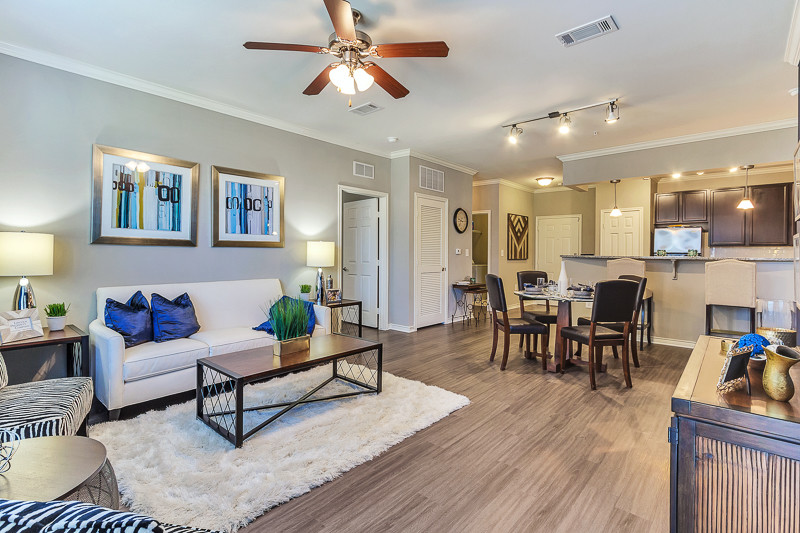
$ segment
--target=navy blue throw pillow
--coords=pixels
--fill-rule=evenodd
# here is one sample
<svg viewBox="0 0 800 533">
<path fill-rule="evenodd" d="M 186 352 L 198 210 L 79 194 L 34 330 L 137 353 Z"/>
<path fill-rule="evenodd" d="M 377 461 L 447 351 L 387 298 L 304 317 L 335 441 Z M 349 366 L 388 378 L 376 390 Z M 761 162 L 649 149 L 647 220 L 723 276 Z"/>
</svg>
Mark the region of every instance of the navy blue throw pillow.
<svg viewBox="0 0 800 533">
<path fill-rule="evenodd" d="M 188 337 L 199 330 L 200 326 L 197 320 L 194 307 L 187 293 L 182 294 L 171 301 L 154 292 L 151 297 L 154 337 L 155 342 L 159 342 Z"/>
<path fill-rule="evenodd" d="M 304 305 L 308 317 L 307 334 L 312 335 L 316 324 L 316 318 L 314 312 L 314 302 L 304 300 L 300 300 Z M 287 296 L 284 296 L 270 308 L 270 315 L 268 316 L 268 320 L 253 328 L 255 330 L 264 331 L 271 335 L 274 335 L 274 331 L 271 322 L 271 311 L 273 306 L 286 299 L 293 299 Z"/>
<path fill-rule="evenodd" d="M 153 340 L 153 325 L 150 306 L 141 291 L 137 291 L 124 305 L 110 298 L 106 300 L 104 315 L 106 326 L 122 335 L 127 348 Z"/>
</svg>

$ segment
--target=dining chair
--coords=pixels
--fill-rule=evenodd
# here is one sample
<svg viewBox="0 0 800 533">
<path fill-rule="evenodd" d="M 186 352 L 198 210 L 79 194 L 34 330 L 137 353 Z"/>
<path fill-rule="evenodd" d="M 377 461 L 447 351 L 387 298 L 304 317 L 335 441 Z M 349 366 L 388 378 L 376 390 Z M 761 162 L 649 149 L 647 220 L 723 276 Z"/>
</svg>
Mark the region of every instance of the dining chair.
<svg viewBox="0 0 800 533">
<path fill-rule="evenodd" d="M 631 275 L 637 276 L 641 278 L 646 277 L 646 265 L 645 261 L 628 258 L 621 258 L 607 261 L 607 268 L 606 279 L 623 279 L 622 276 Z M 637 323 L 637 327 L 639 331 L 639 349 L 643 349 L 645 333 L 647 337 L 647 344 L 652 345 L 653 290 L 647 288 L 643 297 L 643 303 L 641 309 L 641 315 Z"/>
<path fill-rule="evenodd" d="M 713 329 L 713 313 L 714 307 L 743 308 L 748 310 L 749 315 L 749 333 L 755 333 L 756 323 L 756 263 L 729 259 L 709 262 L 705 266 L 705 271 L 706 335 L 739 336 L 748 332 L 737 332 Z"/>
<path fill-rule="evenodd" d="M 641 316 L 641 311 L 646 291 L 647 278 L 642 277 L 635 275 L 629 275 L 623 274 L 617 278 L 632 281 L 640 284 L 633 319 L 631 325 L 631 353 L 635 368 L 640 368 L 636 339 L 636 334 L 639 320 Z M 601 324 L 605 327 L 621 333 L 624 329 L 624 323 L 618 322 L 616 323 L 607 323 Z M 586 325 L 590 325 L 591 321 L 584 317 L 579 317 L 577 323 L 579 326 Z M 618 358 L 617 346 L 612 346 L 613 357 Z M 576 356 L 581 357 L 581 344 L 578 344 L 578 348 L 576 352 Z"/>
<path fill-rule="evenodd" d="M 549 300 L 545 300 L 545 313 L 538 313 L 525 310 L 525 299 L 520 295 L 519 300 L 521 318 L 531 321 L 538 322 L 548 325 L 556 324 L 557 320 L 557 315 L 551 313 Z M 519 291 L 524 291 L 525 284 L 536 284 L 539 278 L 543 278 L 546 284 L 548 280 L 548 276 L 546 272 L 542 271 L 521 271 L 517 273 L 517 286 Z M 542 348 L 541 353 L 546 354 L 548 350 L 548 345 L 542 342 Z M 535 349 L 539 335 L 534 335 L 534 339 L 533 344 Z M 522 347 L 523 338 L 521 336 L 519 346 Z"/>
<path fill-rule="evenodd" d="M 598 282 L 595 287 L 593 306 L 590 324 L 561 328 L 562 346 L 560 357 L 563 362 L 566 358 L 567 345 L 563 340 L 571 340 L 588 346 L 590 377 L 591 390 L 596 390 L 596 365 L 602 365 L 602 351 L 605 346 L 622 346 L 622 363 L 626 387 L 632 387 L 628 356 L 629 352 L 631 324 L 634 316 L 637 298 L 643 281 L 639 283 L 618 279 Z M 623 329 L 621 333 L 603 326 L 602 323 L 623 323 Z M 560 370 L 564 373 L 564 364 Z"/>
<path fill-rule="evenodd" d="M 524 335 L 526 339 L 525 356 L 528 360 L 533 358 L 530 349 L 530 335 L 542 335 L 545 345 L 549 344 L 549 327 L 542 323 L 521 318 L 512 318 L 508 316 L 508 309 L 502 279 L 492 274 L 486 274 L 486 285 L 488 293 L 489 303 L 492 313 L 492 321 L 493 341 L 490 361 L 494 361 L 498 342 L 498 331 L 502 330 L 504 335 L 504 347 L 500 370 L 505 370 L 508 358 L 510 334 L 516 334 Z M 547 370 L 547 356 L 542 353 L 542 363 L 543 369 Z"/>
</svg>

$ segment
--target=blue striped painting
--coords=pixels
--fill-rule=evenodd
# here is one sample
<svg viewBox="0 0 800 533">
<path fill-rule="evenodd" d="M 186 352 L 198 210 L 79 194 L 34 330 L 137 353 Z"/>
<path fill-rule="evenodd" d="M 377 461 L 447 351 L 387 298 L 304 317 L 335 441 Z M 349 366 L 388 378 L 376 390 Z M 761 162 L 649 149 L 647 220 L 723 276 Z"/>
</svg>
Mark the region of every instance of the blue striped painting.
<svg viewBox="0 0 800 533">
<path fill-rule="evenodd" d="M 144 172 L 132 170 L 123 165 L 113 164 L 112 198 L 112 224 L 114 228 L 180 232 L 182 215 L 182 175 L 167 172 L 151 170 Z"/>
<path fill-rule="evenodd" d="M 268 186 L 251 185 L 229 181 L 225 181 L 225 211 L 224 215 L 225 223 L 225 230 L 226 234 L 271 235 L 276 231 L 274 221 L 275 211 L 274 200 L 275 188 Z"/>
</svg>

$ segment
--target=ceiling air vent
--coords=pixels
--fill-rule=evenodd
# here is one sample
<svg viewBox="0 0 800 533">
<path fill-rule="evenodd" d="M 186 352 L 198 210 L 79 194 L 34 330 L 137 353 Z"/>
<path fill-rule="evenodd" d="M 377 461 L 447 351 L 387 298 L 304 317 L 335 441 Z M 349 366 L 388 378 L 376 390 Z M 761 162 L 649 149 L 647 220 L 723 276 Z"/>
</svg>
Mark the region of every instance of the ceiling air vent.
<svg viewBox="0 0 800 533">
<path fill-rule="evenodd" d="M 349 109 L 349 112 L 362 116 L 370 114 L 378 111 L 384 108 L 370 102 L 369 102 L 356 107 L 354 107 Z"/>
<path fill-rule="evenodd" d="M 374 179 L 374 173 L 375 167 L 372 165 L 356 161 L 353 161 L 353 172 L 354 176 L 363 178 Z"/>
<path fill-rule="evenodd" d="M 619 29 L 612 16 L 608 16 L 570 30 L 556 35 L 556 37 L 563 46 L 568 47 L 618 30 Z"/>
</svg>

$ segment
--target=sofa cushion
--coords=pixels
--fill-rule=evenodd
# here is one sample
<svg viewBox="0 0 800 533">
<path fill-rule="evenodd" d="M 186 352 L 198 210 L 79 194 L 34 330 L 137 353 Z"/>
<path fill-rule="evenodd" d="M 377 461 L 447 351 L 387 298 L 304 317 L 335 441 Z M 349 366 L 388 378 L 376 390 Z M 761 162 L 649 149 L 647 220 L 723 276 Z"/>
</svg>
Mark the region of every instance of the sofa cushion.
<svg viewBox="0 0 800 533">
<path fill-rule="evenodd" d="M 171 301 L 156 293 L 152 293 L 151 300 L 153 322 L 154 342 L 161 342 L 188 337 L 199 330 L 200 326 L 197 320 L 194 306 L 188 294 L 184 293 Z"/>
<path fill-rule="evenodd" d="M 273 336 L 261 331 L 256 331 L 248 327 L 235 327 L 215 330 L 203 330 L 191 336 L 190 339 L 200 341 L 208 345 L 210 349 L 210 355 L 213 356 L 251 349 L 267 347 L 273 344 L 275 340 Z"/>
<path fill-rule="evenodd" d="M 0 429 L 14 432 L 20 439 L 49 436 L 74 436 L 89 413 L 94 395 L 93 379 L 86 377 L 68 377 L 51 379 L 6 386 L 0 392 Z"/>
<path fill-rule="evenodd" d="M 151 342 L 134 347 L 125 350 L 123 369 L 123 379 L 125 383 L 180 370 L 195 366 L 197 359 L 209 356 L 209 350 L 208 345 L 197 340 L 182 338 L 159 343 Z"/>
<path fill-rule="evenodd" d="M 150 306 L 147 300 L 143 295 L 141 291 L 137 291 L 125 304 L 119 302 L 111 298 L 107 298 L 104 313 L 105 325 L 123 336 L 126 347 L 132 347 L 153 340 L 153 325 Z"/>
</svg>

